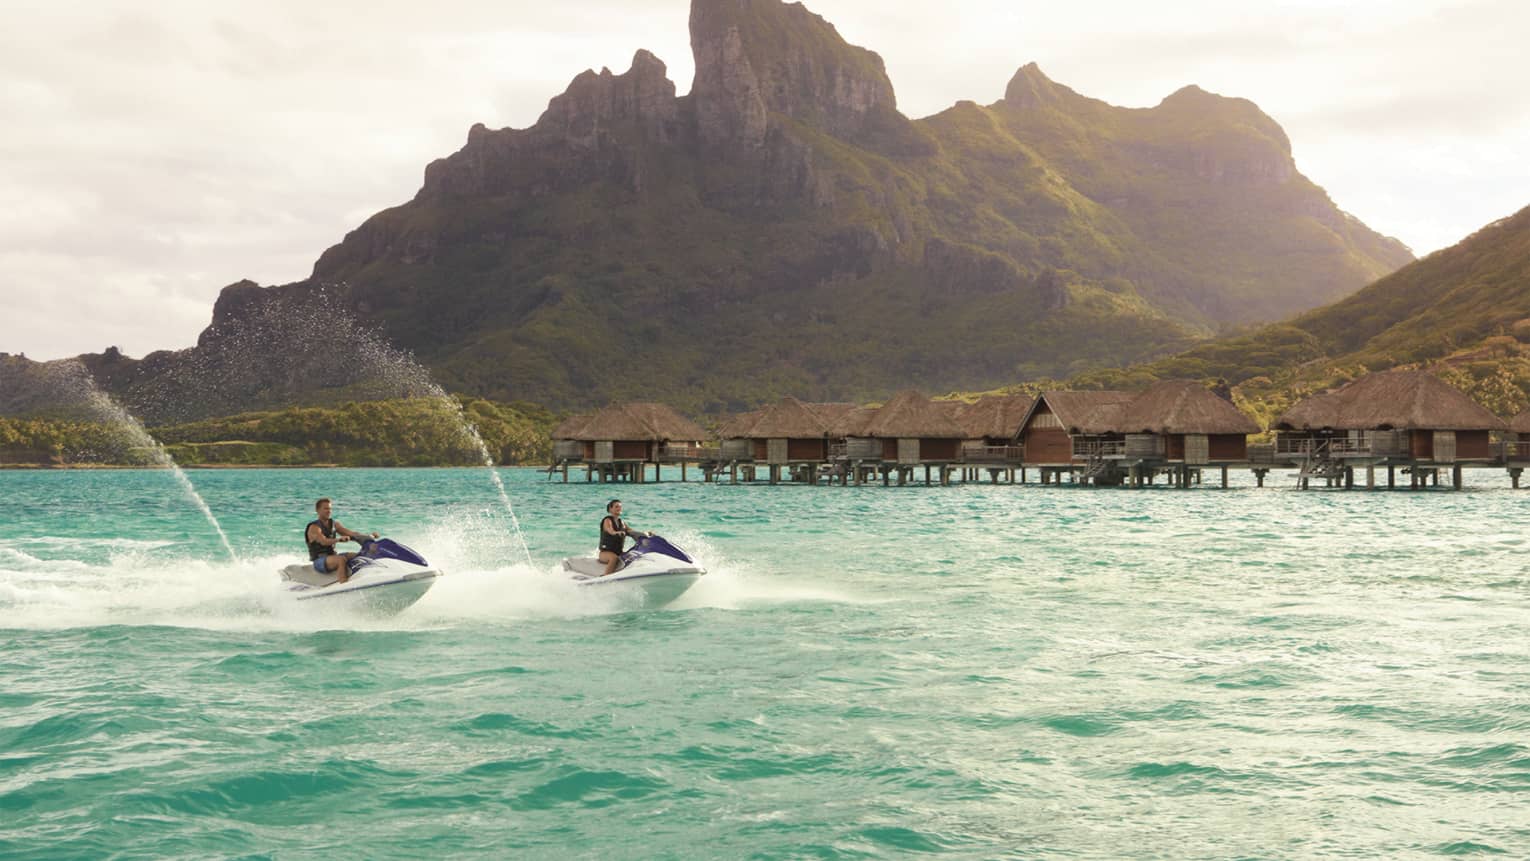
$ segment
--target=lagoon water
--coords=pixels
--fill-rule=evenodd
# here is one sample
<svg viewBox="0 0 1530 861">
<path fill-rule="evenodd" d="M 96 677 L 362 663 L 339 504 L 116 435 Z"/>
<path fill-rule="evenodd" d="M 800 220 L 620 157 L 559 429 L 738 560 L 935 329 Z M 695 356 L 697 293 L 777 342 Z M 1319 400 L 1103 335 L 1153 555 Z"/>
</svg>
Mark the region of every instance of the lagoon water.
<svg viewBox="0 0 1530 861">
<path fill-rule="evenodd" d="M 1470 474 L 1467 492 L 1293 492 L 1289 475 L 1265 489 L 1123 490 L 1002 486 L 819 488 L 662 483 L 619 487 L 549 483 L 535 470 L 502 470 L 535 565 L 528 568 L 485 470 L 258 470 L 190 472 L 242 559 L 231 566 L 206 520 L 164 471 L 0 472 L 0 858 L 332 857 L 863 858 L 927 853 L 964 858 L 1421 858 L 1478 853 L 1530 858 L 1530 492 L 1512 492 L 1503 473 Z M 339 521 L 403 539 L 450 572 L 420 604 L 388 621 L 298 611 L 280 600 L 274 569 L 302 555 L 301 533 L 318 495 L 334 496 Z M 573 589 L 553 574 L 562 556 L 591 551 L 604 500 L 621 495 L 635 527 L 657 529 L 691 551 L 712 573 L 670 610 L 647 611 Z"/>
</svg>

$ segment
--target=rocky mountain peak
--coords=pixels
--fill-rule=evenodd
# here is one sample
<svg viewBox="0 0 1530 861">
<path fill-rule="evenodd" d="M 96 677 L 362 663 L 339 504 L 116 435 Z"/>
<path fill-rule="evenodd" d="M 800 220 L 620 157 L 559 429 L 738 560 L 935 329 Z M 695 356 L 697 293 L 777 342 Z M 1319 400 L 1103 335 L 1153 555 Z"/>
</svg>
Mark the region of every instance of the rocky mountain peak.
<svg viewBox="0 0 1530 861">
<path fill-rule="evenodd" d="M 692 0 L 690 28 L 696 71 L 692 92 L 699 133 L 704 144 L 761 146 L 772 114 L 782 114 L 847 140 L 859 140 L 894 119 L 905 121 L 897 112 L 894 92 L 879 54 L 847 43 L 831 24 L 798 3 L 784 3 L 779 0 Z"/>
<path fill-rule="evenodd" d="M 1202 179 L 1235 184 L 1284 184 L 1297 176 L 1289 138 L 1277 122 L 1250 100 L 1219 95 L 1192 84 L 1179 89 L 1148 111 L 1149 121 L 1174 130 L 1182 156 L 1190 161 L 1186 166 Z"/>
<path fill-rule="evenodd" d="M 1031 62 L 1019 69 L 1007 85 L 1004 101 L 1015 107 L 1024 108 L 1031 108 L 1054 105 L 1061 101 L 1062 95 L 1067 89 L 1049 79 L 1042 71 L 1037 63 Z"/>
<path fill-rule="evenodd" d="M 214 305 L 211 325 L 200 334 L 198 344 L 203 347 L 223 329 L 230 328 L 249 315 L 252 309 L 267 300 L 268 292 L 259 284 L 249 279 L 245 279 L 223 287 L 219 294 Z"/>
<path fill-rule="evenodd" d="M 613 125 L 632 123 L 640 128 L 644 138 L 662 142 L 673 139 L 678 109 L 675 84 L 667 78 L 667 66 L 650 52 L 640 49 L 635 53 L 629 71 L 616 76 L 606 67 L 599 74 L 589 69 L 576 77 L 564 93 L 552 99 L 536 126 L 537 131 L 558 136 L 575 148 L 589 149 L 598 148 Z"/>
<path fill-rule="evenodd" d="M 1192 84 L 1181 88 L 1162 100 L 1153 112 L 1178 124 L 1212 126 L 1229 128 L 1242 127 L 1261 137 L 1287 156 L 1292 151 L 1289 138 L 1277 122 L 1250 100 L 1219 95 Z"/>
<path fill-rule="evenodd" d="M 680 101 L 663 61 L 641 48 L 635 53 L 629 71 L 619 75 L 604 67 L 599 73 L 588 69 L 575 77 L 563 93 L 553 98 L 536 124 L 528 129 L 491 129 L 475 123 L 462 150 L 427 166 L 421 198 L 499 194 L 522 191 L 550 192 L 555 185 L 537 176 L 516 172 L 516 162 L 534 157 L 578 162 L 582 168 L 565 171 L 564 184 L 586 180 L 595 175 L 613 177 L 622 182 L 636 183 L 625 155 L 647 143 L 667 144 L 681 136 Z"/>
</svg>

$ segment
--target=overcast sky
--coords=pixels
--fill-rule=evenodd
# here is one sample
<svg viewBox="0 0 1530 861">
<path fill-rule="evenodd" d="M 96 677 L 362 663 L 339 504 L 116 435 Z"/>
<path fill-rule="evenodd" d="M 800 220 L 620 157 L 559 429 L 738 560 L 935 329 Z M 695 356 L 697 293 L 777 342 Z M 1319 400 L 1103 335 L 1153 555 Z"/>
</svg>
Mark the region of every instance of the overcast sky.
<svg viewBox="0 0 1530 861">
<path fill-rule="evenodd" d="M 427 162 L 460 149 L 471 123 L 525 128 L 585 68 L 625 71 L 636 48 L 648 48 L 666 62 L 681 94 L 689 90 L 688 0 L 581 0 L 575 3 L 459 0 L 393 4 L 364 0 L 47 0 L 0 0 L 0 349 L 44 360 L 117 345 L 132 355 L 193 344 L 221 287 L 244 277 L 269 285 L 305 278 L 318 255 L 373 213 L 414 196 Z M 905 114 L 926 117 L 962 99 L 993 103 L 1017 68 L 1034 59 L 1052 79 L 1113 104 L 1148 107 L 1185 84 L 1255 101 L 1290 133 L 1299 168 L 1372 228 L 1401 239 L 1422 256 L 1530 203 L 1530 74 L 1524 61 L 1530 6 L 1521 0 L 1274 0 L 1256 4 L 1221 0 L 1098 0 L 1082 4 L 1019 0 L 814 0 L 808 4 L 851 41 L 882 53 Z"/>
</svg>

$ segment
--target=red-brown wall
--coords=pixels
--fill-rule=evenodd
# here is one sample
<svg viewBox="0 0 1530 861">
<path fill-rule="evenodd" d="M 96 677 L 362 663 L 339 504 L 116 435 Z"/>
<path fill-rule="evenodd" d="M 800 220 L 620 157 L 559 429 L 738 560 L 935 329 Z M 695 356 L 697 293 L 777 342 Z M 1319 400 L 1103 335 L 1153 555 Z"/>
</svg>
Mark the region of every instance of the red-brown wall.
<svg viewBox="0 0 1530 861">
<path fill-rule="evenodd" d="M 1423 430 L 1411 430 L 1410 435 L 1410 455 L 1416 459 L 1428 460 L 1433 458 L 1433 431 Z"/>
<path fill-rule="evenodd" d="M 1479 431 L 1456 431 L 1457 459 L 1487 459 L 1491 457 L 1491 445 L 1488 431 L 1483 430 Z"/>
<path fill-rule="evenodd" d="M 821 461 L 826 457 L 825 441 L 821 439 L 789 439 L 787 445 L 789 460 L 806 460 Z"/>
<path fill-rule="evenodd" d="M 957 459 L 961 441 L 956 439 L 939 439 L 923 438 L 920 443 L 920 459 L 927 461 L 953 461 Z"/>
<path fill-rule="evenodd" d="M 1242 461 L 1247 459 L 1247 436 L 1242 434 L 1212 434 L 1208 438 L 1209 459 L 1213 461 Z"/>
<path fill-rule="evenodd" d="M 1072 440 L 1064 429 L 1056 428 L 1033 429 L 1026 430 L 1024 437 L 1024 451 L 1023 462 L 1033 464 L 1055 464 L 1070 463 L 1072 459 Z"/>
<path fill-rule="evenodd" d="M 613 460 L 649 460 L 649 455 L 648 441 L 614 441 L 613 448 Z"/>
<path fill-rule="evenodd" d="M 1179 461 L 1184 459 L 1185 455 L 1185 438 L 1183 434 L 1169 434 L 1165 436 L 1165 459 L 1170 460 Z"/>
</svg>

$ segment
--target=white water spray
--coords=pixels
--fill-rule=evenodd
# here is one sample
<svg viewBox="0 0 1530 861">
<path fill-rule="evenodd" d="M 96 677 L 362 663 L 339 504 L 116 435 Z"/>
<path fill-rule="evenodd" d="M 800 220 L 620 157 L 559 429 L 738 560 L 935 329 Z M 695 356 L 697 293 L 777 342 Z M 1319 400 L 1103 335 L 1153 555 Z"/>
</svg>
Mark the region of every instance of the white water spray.
<svg viewBox="0 0 1530 861">
<path fill-rule="evenodd" d="M 155 463 L 170 470 L 174 478 L 202 513 L 215 531 L 230 559 L 237 563 L 238 558 L 228 537 L 215 516 L 192 482 L 167 451 L 144 427 L 138 420 L 99 387 L 83 364 L 77 361 L 70 361 L 61 366 L 67 376 L 67 381 L 73 385 L 84 402 L 100 419 L 118 428 L 132 440 L 136 447 L 147 451 Z"/>
<path fill-rule="evenodd" d="M 513 527 L 513 532 L 528 567 L 534 564 L 517 517 L 491 454 L 477 429 L 467 418 L 460 404 L 433 382 L 429 385 L 435 390 L 436 395 L 453 409 L 463 432 L 476 447 Z"/>
<path fill-rule="evenodd" d="M 321 381 L 343 398 L 358 400 L 422 399 L 444 407 L 444 418 L 476 460 L 484 466 L 510 526 L 513 539 L 529 566 L 532 558 L 515 511 L 486 443 L 459 403 L 445 391 L 411 355 L 392 346 L 379 333 L 360 324 L 349 307 L 323 286 L 309 295 L 256 303 L 245 311 L 237 327 L 215 332 L 217 361 L 199 373 L 216 374 L 219 384 L 208 391 L 198 390 L 196 397 L 202 409 L 218 409 L 230 414 L 284 399 L 300 403 L 313 392 L 299 389 L 295 381 Z M 344 345 L 337 355 L 312 348 L 315 343 Z M 282 385 L 292 387 L 283 394 Z"/>
<path fill-rule="evenodd" d="M 372 370 L 385 377 L 387 382 L 399 389 L 393 395 L 407 397 L 422 397 L 436 401 L 448 409 L 457 429 L 465 441 L 473 447 L 486 470 L 512 527 L 512 535 L 519 548 L 527 566 L 535 566 L 513 505 L 488 447 L 475 425 L 469 419 L 460 403 L 431 378 L 428 371 L 408 353 L 401 351 L 387 343 L 376 333 L 359 325 L 347 312 L 330 306 L 328 298 L 321 293 L 317 300 L 324 309 L 321 313 L 301 316 L 327 320 L 333 332 L 338 326 L 366 370 Z"/>
</svg>

